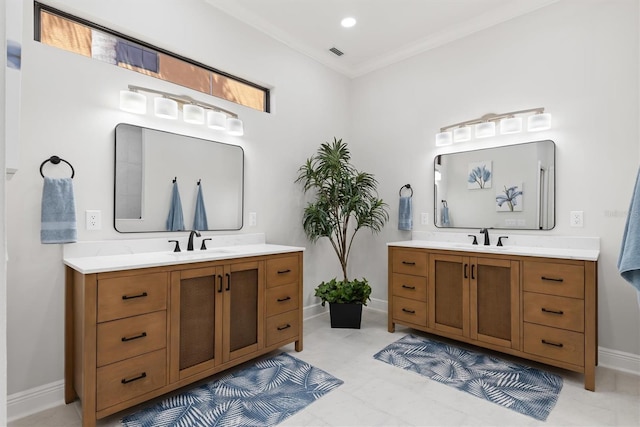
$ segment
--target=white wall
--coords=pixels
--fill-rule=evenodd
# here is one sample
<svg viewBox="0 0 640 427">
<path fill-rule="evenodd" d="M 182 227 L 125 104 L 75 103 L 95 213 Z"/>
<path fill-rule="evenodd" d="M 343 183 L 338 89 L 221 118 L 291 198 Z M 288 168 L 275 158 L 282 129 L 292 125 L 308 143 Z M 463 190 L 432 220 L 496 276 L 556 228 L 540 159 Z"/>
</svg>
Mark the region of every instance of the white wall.
<svg viewBox="0 0 640 427">
<path fill-rule="evenodd" d="M 113 192 L 114 128 L 121 121 L 192 136 L 241 145 L 245 151 L 245 225 L 247 212 L 257 212 L 258 226 L 241 230 L 245 232 L 266 232 L 269 242 L 308 247 L 305 256 L 305 306 L 316 304 L 312 287 L 328 274 L 337 275 L 340 267 L 323 245 L 309 246 L 301 226 L 301 213 L 304 205 L 300 186 L 294 184 L 298 168 L 322 142 L 347 134 L 349 118 L 348 79 L 330 70 L 224 15 L 199 0 L 179 1 L 163 0 L 92 2 L 81 0 L 48 1 L 53 6 L 169 50 L 273 88 L 274 113 L 267 114 L 239 106 L 104 63 L 34 42 L 32 2 L 25 2 L 24 35 L 21 166 L 19 171 L 7 186 L 8 262 L 8 393 L 12 394 L 59 381 L 63 378 L 64 298 L 64 274 L 61 245 L 42 245 L 39 240 L 42 179 L 38 171 L 41 162 L 55 153 L 75 166 L 74 186 L 79 225 L 78 240 L 92 240 L 170 236 L 166 233 L 123 235 L 113 229 Z M 129 114 L 118 110 L 118 93 L 130 84 L 186 94 L 237 112 L 244 122 L 245 135 L 241 138 L 217 134 L 207 128 Z M 84 231 L 84 213 L 86 209 L 101 209 L 103 229 L 99 231 Z M 49 175 L 68 176 L 69 168 L 62 164 L 46 168 Z"/>
<path fill-rule="evenodd" d="M 6 339 L 7 331 L 7 299 L 6 250 L 5 191 L 6 189 L 4 179 L 0 185 L 0 297 L 0 425 L 6 425 L 7 417 L 7 343 Z M 6 142 L 5 137 L 5 85 L 6 53 L 3 52 L 2 59 L 0 63 L 0 103 L 0 171 L 4 171 L 6 162 L 5 155 Z M 0 22 L 5 23 L 6 15 L 6 5 L 5 0 L 0 0 Z M 6 35 L 4 29 L 0 33 L 0 44 L 5 50 Z"/>
<path fill-rule="evenodd" d="M 619 277 L 616 265 L 626 217 L 608 215 L 609 211 L 627 211 L 638 167 L 639 150 L 638 117 L 638 0 L 565 0 L 357 79 L 353 83 L 352 94 L 354 159 L 381 182 L 381 195 L 392 207 L 392 224 L 376 240 L 375 249 L 359 257 L 354 269 L 382 284 L 386 272 L 385 255 L 381 242 L 408 239 L 410 233 L 397 230 L 398 189 L 409 182 L 414 190 L 414 230 L 435 230 L 433 226 L 421 226 L 416 220 L 421 212 L 427 212 L 433 224 L 433 159 L 438 154 L 455 150 L 479 148 L 489 145 L 551 139 L 557 143 L 557 193 L 556 228 L 544 235 L 600 236 L 601 254 L 599 261 L 599 345 L 608 349 L 640 355 L 639 312 L 633 288 Z M 487 113 L 498 113 L 542 106 L 553 115 L 553 130 L 528 135 L 500 136 L 485 142 L 471 142 L 448 148 L 435 148 L 434 136 L 440 127 L 479 117 Z M 584 228 L 569 228 L 570 210 L 584 210 Z M 373 293 L 374 297 L 385 298 L 386 287 L 378 286 Z M 358 248 L 373 247 L 369 240 Z"/>
<path fill-rule="evenodd" d="M 317 303 L 312 291 L 317 283 L 340 274 L 339 266 L 327 242 L 310 245 L 299 222 L 305 202 L 299 186 L 293 183 L 298 167 L 323 142 L 338 136 L 349 142 L 356 167 L 375 174 L 380 183 L 380 194 L 390 205 L 393 221 L 377 236 L 362 232 L 354 247 L 350 276 L 366 276 L 374 288 L 373 298 L 387 299 L 386 242 L 410 239 L 410 233 L 397 230 L 397 200 L 399 187 L 410 182 L 414 190 L 414 230 L 432 230 L 433 226 L 420 226 L 415 220 L 420 212 L 433 213 L 433 157 L 447 150 L 434 148 L 433 135 L 441 126 L 495 112 L 542 106 L 554 115 L 554 130 L 536 134 L 536 140 L 551 138 L 557 143 L 557 227 L 547 235 L 601 236 L 599 327 L 601 346 L 640 355 L 639 314 L 632 288 L 618 277 L 616 263 L 625 218 L 605 216 L 605 211 L 627 211 L 640 156 L 638 140 L 638 0 L 567 0 L 384 69 L 351 81 L 212 9 L 199 0 L 118 1 L 55 0 L 48 4 L 204 63 L 273 87 L 274 113 L 266 114 L 220 101 L 215 102 L 238 113 L 245 123 L 245 137 L 213 136 L 208 129 L 127 114 L 118 110 L 118 91 L 132 84 L 203 97 L 195 92 L 32 41 L 32 2 L 25 2 L 21 165 L 18 174 L 7 184 L 8 286 L 8 393 L 17 393 L 63 379 L 64 272 L 61 246 L 39 244 L 40 202 L 42 183 L 37 167 L 54 153 L 70 161 L 76 169 L 75 189 L 81 240 L 132 238 L 113 231 L 113 141 L 115 124 L 123 122 L 241 145 L 245 151 L 245 213 L 258 212 L 258 226 L 240 232 L 266 232 L 269 242 L 308 247 L 305 253 L 305 307 Z M 89 232 L 82 228 L 85 209 L 100 209 L 103 216 L 103 230 Z M 568 228 L 569 210 L 585 211 L 585 228 Z M 487 145 L 528 141 L 530 137 L 519 135 L 482 143 Z M 63 165 L 49 169 L 49 175 L 69 173 Z M 136 237 L 170 236 L 165 232 Z"/>
</svg>

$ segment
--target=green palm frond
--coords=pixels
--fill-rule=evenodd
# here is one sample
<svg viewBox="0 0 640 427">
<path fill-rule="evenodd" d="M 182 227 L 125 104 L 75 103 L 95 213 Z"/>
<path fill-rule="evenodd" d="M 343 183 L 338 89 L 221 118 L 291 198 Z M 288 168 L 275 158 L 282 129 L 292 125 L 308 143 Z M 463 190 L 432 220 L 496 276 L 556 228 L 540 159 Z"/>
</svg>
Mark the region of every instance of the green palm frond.
<svg viewBox="0 0 640 427">
<path fill-rule="evenodd" d="M 351 246 L 356 233 L 363 228 L 368 228 L 375 233 L 380 232 L 389 218 L 386 203 L 377 196 L 377 181 L 372 174 L 358 171 L 350 162 L 351 157 L 347 144 L 340 139 L 334 138 L 334 141 L 321 144 L 316 153 L 299 168 L 296 183 L 302 183 L 304 193 L 312 193 L 314 199 L 304 210 L 302 223 L 306 234 L 310 241 L 314 243 L 324 236 L 329 239 L 340 261 L 345 281 L 347 280 L 347 267 Z"/>
</svg>

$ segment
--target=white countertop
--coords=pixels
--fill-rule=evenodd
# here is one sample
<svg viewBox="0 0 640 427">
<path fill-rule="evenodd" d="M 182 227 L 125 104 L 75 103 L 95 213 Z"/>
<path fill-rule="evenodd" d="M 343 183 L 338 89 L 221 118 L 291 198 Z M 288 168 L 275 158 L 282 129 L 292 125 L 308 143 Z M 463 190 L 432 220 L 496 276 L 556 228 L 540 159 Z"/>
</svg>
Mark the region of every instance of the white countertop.
<svg viewBox="0 0 640 427">
<path fill-rule="evenodd" d="M 277 254 L 304 251 L 305 248 L 265 243 L 263 234 L 254 234 L 250 235 L 214 236 L 203 236 L 213 239 L 207 242 L 209 248 L 205 250 L 199 250 L 201 238 L 196 239 L 196 249 L 192 251 L 185 251 L 186 245 L 181 241 L 182 252 L 172 252 L 173 243 L 168 243 L 167 238 L 151 239 L 141 239 L 81 242 L 65 246 L 63 262 L 68 266 L 84 274 L 183 264 Z"/>
<path fill-rule="evenodd" d="M 478 236 L 478 245 L 471 245 L 472 238 L 468 237 L 468 233 L 415 232 L 412 240 L 388 243 L 388 246 L 450 250 L 466 252 L 498 254 L 541 257 L 590 261 L 597 261 L 599 256 L 599 238 L 595 237 L 538 236 L 526 235 L 512 235 L 495 231 L 491 238 L 491 245 L 487 246 L 482 244 L 482 239 Z M 504 246 L 496 246 L 497 236 L 509 236 L 503 242 Z"/>
</svg>

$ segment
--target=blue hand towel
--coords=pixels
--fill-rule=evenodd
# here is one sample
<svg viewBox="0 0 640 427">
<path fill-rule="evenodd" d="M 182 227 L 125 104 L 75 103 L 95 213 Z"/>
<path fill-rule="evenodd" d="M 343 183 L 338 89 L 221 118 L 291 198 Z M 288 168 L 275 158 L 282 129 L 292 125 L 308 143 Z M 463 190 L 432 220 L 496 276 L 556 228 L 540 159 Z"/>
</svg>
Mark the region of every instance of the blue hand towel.
<svg viewBox="0 0 640 427">
<path fill-rule="evenodd" d="M 443 227 L 447 227 L 450 226 L 449 213 L 449 208 L 446 206 L 445 205 L 442 209 L 441 214 L 441 222 Z"/>
<path fill-rule="evenodd" d="M 183 214 L 181 202 L 178 187 L 177 181 L 174 181 L 173 186 L 172 192 L 171 203 L 167 220 L 166 227 L 168 231 L 178 231 L 185 230 Z"/>
<path fill-rule="evenodd" d="M 71 243 L 77 241 L 77 228 L 74 196 L 72 178 L 51 178 L 45 177 L 42 196 L 41 215 L 41 244 Z"/>
<path fill-rule="evenodd" d="M 202 189 L 202 185 L 198 183 L 198 190 L 196 202 L 194 219 L 193 228 L 195 230 L 208 230 L 207 217 L 206 211 L 203 198 Z"/>
<path fill-rule="evenodd" d="M 618 268 L 621 276 L 640 292 L 640 171 L 639 171 L 632 196 L 631 202 L 624 231 L 621 250 L 618 261 Z M 638 296 L 640 304 L 640 293 Z"/>
<path fill-rule="evenodd" d="M 399 215 L 398 230 L 412 230 L 412 197 L 400 197 L 399 204 Z"/>
</svg>

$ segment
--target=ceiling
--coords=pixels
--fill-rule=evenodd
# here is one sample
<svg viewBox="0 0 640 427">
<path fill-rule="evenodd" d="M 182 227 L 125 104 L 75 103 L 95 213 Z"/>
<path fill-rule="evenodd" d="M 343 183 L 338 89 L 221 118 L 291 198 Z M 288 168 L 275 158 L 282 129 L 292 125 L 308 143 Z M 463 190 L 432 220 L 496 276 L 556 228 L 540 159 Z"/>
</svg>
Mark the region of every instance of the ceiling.
<svg viewBox="0 0 640 427">
<path fill-rule="evenodd" d="M 261 31 L 300 52 L 349 77 L 356 77 L 466 36 L 558 1 L 554 0 L 204 0 L 210 5 Z M 352 28 L 342 28 L 339 21 L 348 16 L 356 18 L 358 23 Z M 345 54 L 339 57 L 328 50 L 334 46 Z"/>
</svg>

